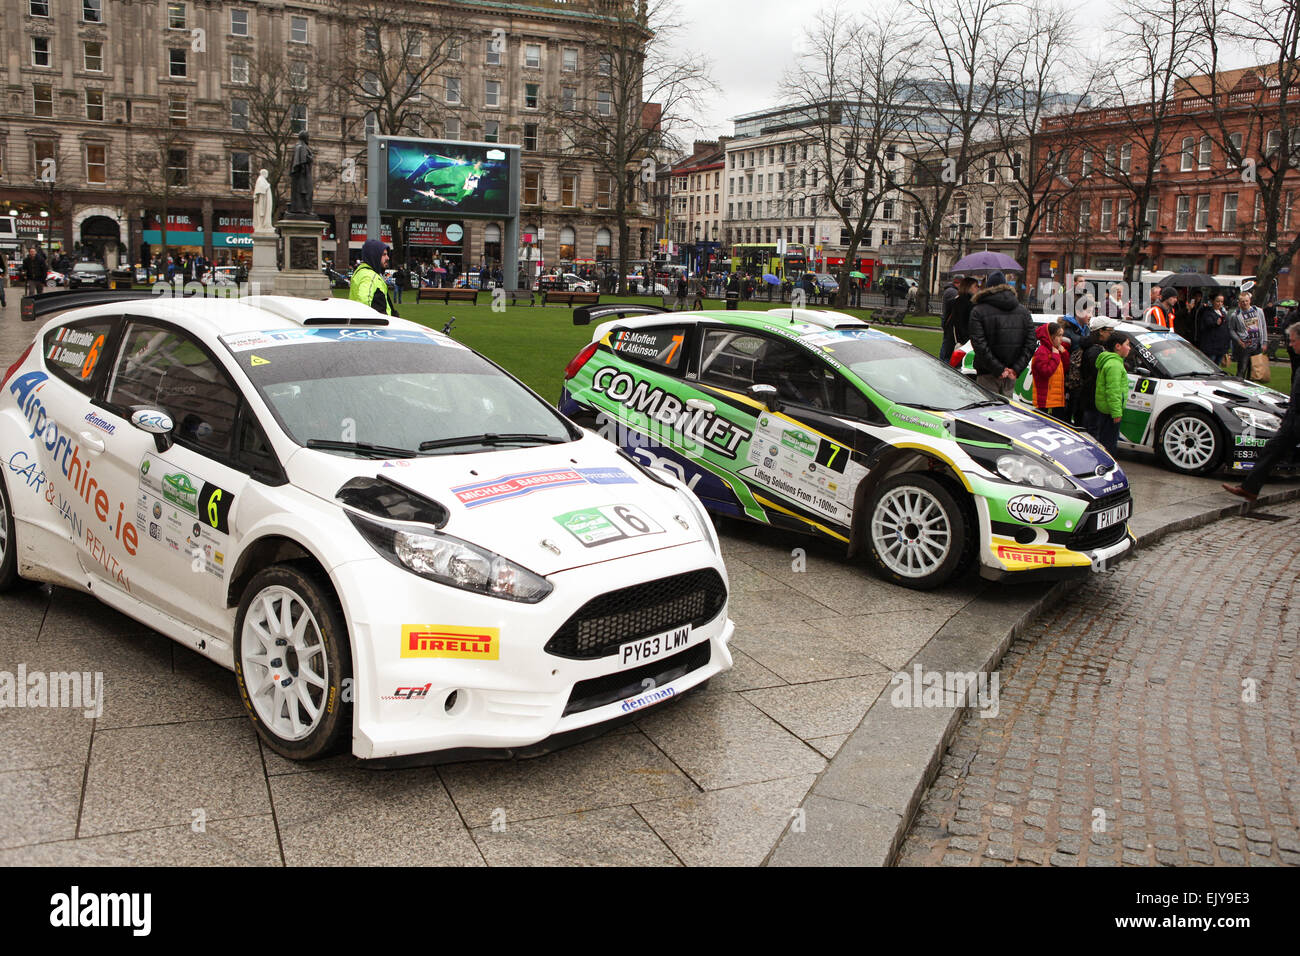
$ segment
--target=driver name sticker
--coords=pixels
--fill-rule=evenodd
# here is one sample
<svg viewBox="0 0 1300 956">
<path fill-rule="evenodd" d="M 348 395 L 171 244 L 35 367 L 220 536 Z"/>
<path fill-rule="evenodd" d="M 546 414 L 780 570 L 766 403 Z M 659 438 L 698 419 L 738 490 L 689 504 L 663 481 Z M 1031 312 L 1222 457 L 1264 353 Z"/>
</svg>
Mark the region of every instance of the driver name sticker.
<svg viewBox="0 0 1300 956">
<path fill-rule="evenodd" d="M 578 510 L 555 516 L 554 520 L 586 547 L 594 547 L 614 541 L 635 537 L 662 533 L 664 529 L 655 522 L 640 509 L 631 505 L 622 504 Z"/>
</svg>

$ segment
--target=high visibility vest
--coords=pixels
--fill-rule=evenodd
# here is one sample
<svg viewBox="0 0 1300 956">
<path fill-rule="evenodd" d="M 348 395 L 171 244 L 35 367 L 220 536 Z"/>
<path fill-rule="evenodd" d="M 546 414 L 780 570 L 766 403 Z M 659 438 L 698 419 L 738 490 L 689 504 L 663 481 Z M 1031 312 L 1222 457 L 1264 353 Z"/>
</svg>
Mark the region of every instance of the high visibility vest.
<svg viewBox="0 0 1300 956">
<path fill-rule="evenodd" d="M 385 313 L 391 315 L 392 311 L 391 304 L 388 297 L 388 287 L 384 278 L 366 263 L 360 263 L 354 271 L 351 278 L 349 299 L 371 307 L 376 290 L 382 291 L 384 296 Z"/>
<path fill-rule="evenodd" d="M 1173 316 L 1165 311 L 1162 306 L 1157 304 L 1150 307 L 1144 315 L 1144 321 L 1160 325 L 1166 328 L 1172 328 L 1173 324 Z"/>
</svg>

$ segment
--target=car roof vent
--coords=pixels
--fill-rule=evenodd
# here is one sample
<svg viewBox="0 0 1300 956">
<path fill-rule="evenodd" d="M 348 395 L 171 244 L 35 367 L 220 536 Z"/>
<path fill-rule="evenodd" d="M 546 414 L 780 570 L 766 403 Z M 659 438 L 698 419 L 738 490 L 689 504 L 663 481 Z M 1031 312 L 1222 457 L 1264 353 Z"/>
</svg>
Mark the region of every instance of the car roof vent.
<svg viewBox="0 0 1300 956">
<path fill-rule="evenodd" d="M 245 304 L 273 314 L 280 318 L 305 326 L 388 326 L 389 319 L 363 304 L 346 299 L 330 299 L 316 300 L 287 296 L 253 296 L 243 300 Z"/>
</svg>

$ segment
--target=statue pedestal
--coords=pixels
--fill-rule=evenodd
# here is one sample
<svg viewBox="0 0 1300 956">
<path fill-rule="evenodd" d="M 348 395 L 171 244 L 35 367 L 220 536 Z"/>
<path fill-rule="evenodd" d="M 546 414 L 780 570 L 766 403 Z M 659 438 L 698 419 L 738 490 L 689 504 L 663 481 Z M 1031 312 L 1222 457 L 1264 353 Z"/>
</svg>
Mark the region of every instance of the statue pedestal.
<svg viewBox="0 0 1300 956">
<path fill-rule="evenodd" d="M 300 219 L 294 218 L 283 218 L 274 224 L 285 242 L 285 267 L 279 271 L 274 280 L 273 294 L 328 300 L 332 294 L 330 280 L 322 273 L 320 248 L 323 222 L 313 217 Z M 255 270 L 256 262 L 257 237 L 255 233 Z"/>
<path fill-rule="evenodd" d="M 252 233 L 253 250 L 252 263 L 247 277 L 252 294 L 275 294 L 278 274 L 277 255 L 279 236 L 273 231 Z"/>
</svg>

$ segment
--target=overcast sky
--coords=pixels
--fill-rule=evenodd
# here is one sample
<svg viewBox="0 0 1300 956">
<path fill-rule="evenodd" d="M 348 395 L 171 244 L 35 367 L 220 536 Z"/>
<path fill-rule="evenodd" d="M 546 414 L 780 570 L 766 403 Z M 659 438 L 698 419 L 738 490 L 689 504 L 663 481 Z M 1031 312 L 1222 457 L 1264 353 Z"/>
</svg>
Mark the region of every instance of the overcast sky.
<svg viewBox="0 0 1300 956">
<path fill-rule="evenodd" d="M 821 0 L 676 0 L 684 27 L 671 45 L 673 49 L 697 53 L 707 60 L 721 93 L 707 98 L 700 120 L 704 130 L 696 132 L 694 138 L 711 139 L 732 133 L 731 117 L 778 105 L 777 88 L 783 73 L 794 63 L 797 39 L 802 33 L 799 18 L 808 23 L 819 8 L 832 5 Z M 1110 22 L 1117 0 L 1061 0 L 1073 10 L 1081 30 L 1088 31 L 1078 38 L 1083 48 L 1100 52 L 1105 41 L 1100 25 Z M 868 10 L 897 6 L 900 0 L 845 0 L 846 10 Z M 1245 59 L 1233 56 L 1227 66 L 1245 66 Z M 689 141 L 691 134 L 682 134 Z"/>
</svg>

